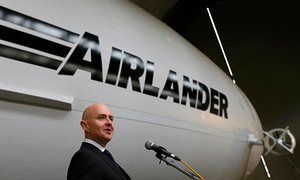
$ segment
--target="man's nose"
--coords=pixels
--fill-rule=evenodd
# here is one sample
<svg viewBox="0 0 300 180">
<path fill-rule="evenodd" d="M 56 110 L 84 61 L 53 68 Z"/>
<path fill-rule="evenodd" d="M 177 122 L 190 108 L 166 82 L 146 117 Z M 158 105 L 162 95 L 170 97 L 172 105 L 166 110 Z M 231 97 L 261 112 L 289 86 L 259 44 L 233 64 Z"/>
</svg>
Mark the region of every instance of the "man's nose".
<svg viewBox="0 0 300 180">
<path fill-rule="evenodd" d="M 108 124 L 112 124 L 112 121 L 109 116 L 106 116 L 105 120 L 106 118 L 106 123 Z"/>
</svg>

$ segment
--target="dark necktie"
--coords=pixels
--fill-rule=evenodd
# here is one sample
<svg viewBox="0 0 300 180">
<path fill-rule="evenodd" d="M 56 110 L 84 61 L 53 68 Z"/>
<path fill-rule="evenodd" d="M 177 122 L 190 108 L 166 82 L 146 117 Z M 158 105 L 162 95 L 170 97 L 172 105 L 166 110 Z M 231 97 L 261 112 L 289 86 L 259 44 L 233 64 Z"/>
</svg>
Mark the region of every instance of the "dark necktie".
<svg viewBox="0 0 300 180">
<path fill-rule="evenodd" d="M 113 157 L 109 151 L 105 149 L 103 152 L 113 163 L 113 165 L 114 163 L 117 168 L 118 166 L 116 162 Z"/>
<path fill-rule="evenodd" d="M 130 180 L 130 177 L 125 173 L 127 172 L 123 172 L 122 167 L 121 169 L 115 161 L 112 155 L 109 151 L 105 149 L 103 152 L 112 162 L 117 168 L 118 169 L 120 170 L 122 174 L 127 178 L 125 179 L 129 179 Z"/>
</svg>

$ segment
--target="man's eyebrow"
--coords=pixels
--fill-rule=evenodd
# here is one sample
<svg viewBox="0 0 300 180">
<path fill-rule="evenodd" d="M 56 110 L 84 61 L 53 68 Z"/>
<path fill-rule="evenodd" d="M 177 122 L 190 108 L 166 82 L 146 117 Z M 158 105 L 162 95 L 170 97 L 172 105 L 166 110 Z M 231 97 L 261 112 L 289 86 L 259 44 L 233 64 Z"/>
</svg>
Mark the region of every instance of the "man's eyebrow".
<svg viewBox="0 0 300 180">
<path fill-rule="evenodd" d="M 101 113 L 96 116 L 98 117 L 102 116 L 115 117 L 113 115 L 109 114 L 103 114 Z"/>
</svg>

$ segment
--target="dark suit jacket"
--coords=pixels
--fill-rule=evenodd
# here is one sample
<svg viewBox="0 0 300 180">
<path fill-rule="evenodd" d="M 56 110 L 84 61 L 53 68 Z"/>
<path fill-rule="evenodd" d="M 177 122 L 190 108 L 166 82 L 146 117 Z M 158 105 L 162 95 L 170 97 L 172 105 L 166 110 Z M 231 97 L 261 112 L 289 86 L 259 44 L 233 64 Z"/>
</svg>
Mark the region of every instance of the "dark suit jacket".
<svg viewBox="0 0 300 180">
<path fill-rule="evenodd" d="M 130 180 L 129 176 L 118 164 L 119 168 L 102 152 L 98 148 L 91 144 L 83 142 L 80 149 L 74 155 L 71 160 L 67 174 L 67 179 L 70 180 L 125 180 Z"/>
</svg>

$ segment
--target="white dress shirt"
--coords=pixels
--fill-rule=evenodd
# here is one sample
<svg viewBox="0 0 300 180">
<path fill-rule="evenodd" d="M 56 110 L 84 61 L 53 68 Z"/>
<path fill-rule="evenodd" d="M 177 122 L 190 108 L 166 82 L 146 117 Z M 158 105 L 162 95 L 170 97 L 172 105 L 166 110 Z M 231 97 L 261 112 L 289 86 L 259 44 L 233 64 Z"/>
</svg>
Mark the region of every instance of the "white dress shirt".
<svg viewBox="0 0 300 180">
<path fill-rule="evenodd" d="M 96 142 L 92 140 L 88 139 L 84 139 L 84 142 L 91 144 L 98 148 L 101 152 L 104 152 L 105 150 L 105 148 L 100 145 Z"/>
</svg>

